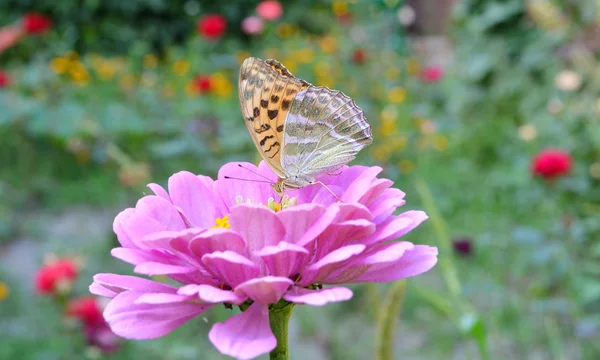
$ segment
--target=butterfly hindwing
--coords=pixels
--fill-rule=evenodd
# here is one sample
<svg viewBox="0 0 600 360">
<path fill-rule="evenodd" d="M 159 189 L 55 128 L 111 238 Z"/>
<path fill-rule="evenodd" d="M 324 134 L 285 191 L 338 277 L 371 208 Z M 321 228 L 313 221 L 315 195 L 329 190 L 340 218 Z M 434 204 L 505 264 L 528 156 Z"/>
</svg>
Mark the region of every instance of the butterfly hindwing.
<svg viewBox="0 0 600 360">
<path fill-rule="evenodd" d="M 370 126 L 366 121 L 362 110 L 355 104 L 353 100 L 339 91 L 331 90 L 325 87 L 318 87 L 312 86 L 299 92 L 292 102 L 286 121 L 281 161 L 284 171 L 306 175 L 310 178 L 315 178 L 324 174 L 333 172 L 351 161 L 362 148 L 372 143 L 372 138 Z"/>
<path fill-rule="evenodd" d="M 307 87 L 309 84 L 292 76 L 283 65 L 274 60 L 262 61 L 256 58 L 247 58 L 241 66 L 239 78 L 239 92 L 240 104 L 247 128 L 254 142 L 262 157 L 279 177 L 287 177 L 281 163 L 281 158 L 283 143 L 283 136 L 286 116 L 291 106 L 292 100 L 298 92 Z"/>
</svg>

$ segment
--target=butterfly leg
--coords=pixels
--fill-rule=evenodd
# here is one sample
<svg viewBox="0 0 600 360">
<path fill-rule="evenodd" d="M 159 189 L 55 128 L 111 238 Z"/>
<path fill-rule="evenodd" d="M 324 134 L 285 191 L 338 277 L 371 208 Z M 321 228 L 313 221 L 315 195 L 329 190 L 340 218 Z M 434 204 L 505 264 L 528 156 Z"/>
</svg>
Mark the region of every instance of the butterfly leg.
<svg viewBox="0 0 600 360">
<path fill-rule="evenodd" d="M 321 185 L 336 198 L 339 202 L 343 202 L 332 190 L 323 183 L 320 181 L 316 181 L 311 184 L 319 184 Z"/>
</svg>

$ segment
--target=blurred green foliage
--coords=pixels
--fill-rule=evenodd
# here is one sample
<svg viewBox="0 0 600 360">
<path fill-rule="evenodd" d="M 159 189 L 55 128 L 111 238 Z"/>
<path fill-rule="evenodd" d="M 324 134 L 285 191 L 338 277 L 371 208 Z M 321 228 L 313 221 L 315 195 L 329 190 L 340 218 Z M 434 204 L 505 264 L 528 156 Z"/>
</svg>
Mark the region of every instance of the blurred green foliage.
<svg viewBox="0 0 600 360">
<path fill-rule="evenodd" d="M 429 275 L 409 283 L 396 335 L 385 332 L 402 344 L 395 351 L 403 358 L 475 357 L 490 351 L 491 358 L 599 358 L 600 348 L 594 340 L 600 333 L 600 186 L 600 82 L 596 28 L 600 27 L 598 4 L 591 2 L 536 0 L 463 0 L 455 6 L 451 30 L 452 60 L 439 81 L 423 81 L 423 70 L 438 66 L 437 54 L 422 53 L 421 38 L 408 39 L 397 17 L 403 1 L 284 1 L 284 18 L 266 24 L 262 35 L 245 35 L 240 30 L 241 19 L 254 13 L 255 1 L 228 2 L 137 0 L 46 3 L 14 0 L 0 3 L 0 24 L 12 23 L 29 10 L 51 15 L 55 29 L 43 36 L 29 38 L 0 55 L 1 67 L 15 79 L 12 86 L 0 90 L 0 233 L 3 243 L 16 246 L 25 238 L 37 240 L 34 263 L 40 263 L 43 251 L 80 252 L 90 259 L 84 278 L 123 265 L 107 257 L 115 239 L 109 236 L 110 218 L 105 233 L 65 239 L 46 230 L 53 221 L 41 216 L 83 205 L 108 210 L 109 218 L 124 206 L 132 206 L 150 180 L 165 184 L 168 175 L 182 169 L 214 176 L 221 164 L 234 160 L 257 161 L 257 154 L 241 121 L 237 91 L 237 70 L 246 56 L 280 59 L 293 73 L 313 83 L 341 89 L 362 107 L 373 127 L 375 141 L 356 162 L 381 165 L 406 193 L 409 208 L 424 207 L 432 218 L 410 236 L 409 241 L 437 245 L 441 250 L 439 266 Z M 321 309 L 297 307 L 293 316 L 296 326 L 293 353 L 323 358 L 365 359 L 374 356 L 377 307 L 389 285 L 356 287 L 354 301 Z M 28 354 L 31 359 L 81 353 L 80 342 L 59 334 L 61 318 L 46 300 L 30 296 L 30 288 L 2 273 L 14 290 L 0 309 L 0 315 L 11 320 L 0 332 L 10 346 L 0 346 L 0 358 L 20 356 L 35 343 L 37 352 Z M 206 339 L 207 325 L 196 320 L 166 338 L 151 342 L 128 342 L 116 358 L 198 358 L 198 346 L 202 345 L 202 358 L 219 358 Z M 565 148 L 574 158 L 573 174 L 550 183 L 531 177 L 531 156 L 547 146 Z M 213 11 L 228 18 L 228 34 L 215 43 L 198 37 L 195 26 L 199 16 Z M 469 258 L 451 254 L 451 240 L 459 236 L 471 239 L 475 251 Z M 198 75 L 211 78 L 211 91 L 200 92 L 195 84 Z M 225 310 L 207 315 L 209 324 L 228 316 Z M 42 319 L 48 326 L 38 332 L 29 333 Z M 35 307 L 37 315 L 13 316 Z M 77 290 L 84 294 L 87 284 L 82 281 Z"/>
</svg>

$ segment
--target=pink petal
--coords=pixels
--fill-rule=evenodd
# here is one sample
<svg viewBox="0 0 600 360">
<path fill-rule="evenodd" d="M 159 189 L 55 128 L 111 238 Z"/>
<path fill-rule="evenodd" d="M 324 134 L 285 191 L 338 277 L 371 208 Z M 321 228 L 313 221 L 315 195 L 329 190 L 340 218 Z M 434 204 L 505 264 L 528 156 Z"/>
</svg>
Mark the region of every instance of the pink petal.
<svg viewBox="0 0 600 360">
<path fill-rule="evenodd" d="M 236 305 L 242 304 L 247 298 L 247 296 L 242 295 L 230 290 L 223 290 L 210 285 L 201 284 L 201 285 L 190 284 L 180 288 L 177 293 L 181 295 L 192 296 L 197 296 L 202 302 L 207 304 L 222 303 L 230 303 Z"/>
<path fill-rule="evenodd" d="M 157 251 L 136 249 L 136 248 L 122 248 L 115 248 L 111 250 L 111 255 L 116 258 L 131 264 L 136 265 L 146 262 L 161 262 L 165 261 L 164 259 L 168 257 L 161 253 Z"/>
<path fill-rule="evenodd" d="M 339 267 L 345 262 L 355 256 L 361 253 L 366 249 L 365 245 L 359 244 L 355 244 L 339 248 L 325 256 L 317 262 L 310 265 L 302 272 L 301 280 L 299 281 L 299 285 L 304 286 L 312 284 L 314 282 L 320 282 L 328 276 L 333 271 Z"/>
<path fill-rule="evenodd" d="M 331 302 L 336 302 L 345 301 L 351 299 L 353 295 L 352 291 L 350 289 L 343 287 L 337 287 L 318 290 L 311 290 L 303 288 L 295 287 L 282 296 L 284 299 L 293 303 L 310 305 L 315 306 L 321 306 Z"/>
<path fill-rule="evenodd" d="M 186 296 L 177 294 L 165 293 L 145 293 L 139 297 L 133 302 L 136 304 L 168 304 L 179 303 L 191 300 L 190 296 Z"/>
<path fill-rule="evenodd" d="M 387 188 L 383 193 L 376 201 L 369 205 L 369 208 L 374 217 L 373 222 L 377 224 L 381 223 L 394 213 L 397 207 L 399 207 L 405 204 L 405 200 L 404 199 L 405 193 L 398 189 L 392 188 Z"/>
<path fill-rule="evenodd" d="M 259 250 L 266 246 L 273 246 L 283 240 L 285 233 L 285 229 L 282 223 L 273 211 L 264 206 L 244 204 L 245 205 L 239 205 L 231 209 L 231 213 L 229 217 L 229 222 L 232 230 L 240 234 L 245 241 L 248 254 L 252 254 L 254 250 Z"/>
<path fill-rule="evenodd" d="M 134 272 L 141 274 L 152 276 L 159 275 L 189 274 L 197 271 L 197 269 L 193 267 L 189 266 L 174 265 L 157 262 L 146 262 L 138 265 L 134 268 Z"/>
<path fill-rule="evenodd" d="M 207 231 L 206 229 L 198 228 L 191 228 L 180 231 L 163 231 L 147 235 L 143 238 L 142 243 L 150 248 L 154 249 L 169 250 L 169 251 L 173 250 L 172 243 L 174 241 L 188 245 L 191 240 L 201 234 Z M 184 246 L 185 249 L 188 246 Z"/>
<path fill-rule="evenodd" d="M 230 250 L 241 254 L 244 253 L 245 246 L 245 242 L 238 234 L 231 230 L 220 228 L 216 228 L 214 229 L 210 229 L 194 238 L 189 245 L 190 252 L 194 255 L 200 258 L 206 254 L 212 253 L 218 251 L 223 251 Z"/>
<path fill-rule="evenodd" d="M 371 189 L 372 183 L 376 177 L 382 170 L 382 168 L 377 166 L 373 166 L 366 169 L 357 177 L 352 182 L 348 187 L 341 199 L 345 202 L 353 202 L 357 201 L 366 193 Z"/>
<path fill-rule="evenodd" d="M 327 208 L 324 214 L 310 226 L 300 238 L 296 240 L 295 244 L 309 248 L 313 248 L 315 244 L 311 244 L 316 238 L 320 234 L 332 224 L 340 215 L 340 210 L 339 206 L 334 205 Z"/>
<path fill-rule="evenodd" d="M 101 285 L 94 282 L 89 286 L 89 292 L 95 295 L 111 298 L 115 297 L 118 293 L 118 292 L 113 291 Z"/>
<path fill-rule="evenodd" d="M 346 245 L 351 244 L 356 240 L 361 240 L 371 234 L 375 231 L 375 225 L 369 221 L 364 219 L 359 219 L 357 220 L 351 220 L 336 224 L 330 225 L 318 238 L 318 244 L 315 259 L 321 259 L 322 257 L 339 248 Z"/>
<path fill-rule="evenodd" d="M 269 274 L 276 276 L 289 277 L 293 275 L 298 274 L 305 265 L 308 259 L 309 251 L 303 247 L 283 241 L 276 246 L 268 246 L 260 250 L 255 251 L 254 255 L 261 257 L 268 270 Z"/>
<path fill-rule="evenodd" d="M 139 340 L 157 338 L 165 335 L 171 332 L 210 307 L 189 303 L 149 304 L 136 304 L 135 301 L 146 292 L 128 291 L 119 294 L 106 306 L 104 313 L 104 317 L 113 332 L 122 337 Z"/>
<path fill-rule="evenodd" d="M 172 175 L 169 179 L 169 191 L 173 204 L 177 206 L 193 226 L 203 228 L 209 228 L 214 226 L 216 218 L 219 218 L 226 214 L 225 209 L 220 199 L 213 190 L 212 184 L 208 184 L 204 178 L 200 178 L 190 172 L 182 171 Z"/>
<path fill-rule="evenodd" d="M 96 274 L 93 278 L 93 283 L 90 287 L 90 292 L 93 286 L 96 289 L 102 288 L 107 289 L 106 293 L 111 292 L 115 295 L 122 292 L 132 290 L 155 292 L 172 292 L 177 289 L 172 286 L 154 281 L 134 276 L 130 276 L 114 274 L 102 273 L 100 274 Z M 91 292 L 97 295 L 106 296 L 97 292 Z"/>
<path fill-rule="evenodd" d="M 393 181 L 386 179 L 376 179 L 372 181 L 372 182 L 367 192 L 361 196 L 361 198 L 357 201 L 368 207 L 379 197 L 380 197 L 382 193 L 392 185 L 393 185 Z"/>
<path fill-rule="evenodd" d="M 326 227 L 328 224 L 324 222 L 318 222 L 326 210 L 324 206 L 317 204 L 301 204 L 287 209 L 285 209 L 276 214 L 283 225 L 285 229 L 285 241 L 292 243 L 297 243 L 300 239 L 304 242 L 310 241 L 317 237 Z"/>
<path fill-rule="evenodd" d="M 172 203 L 161 197 L 150 195 L 140 198 L 136 205 L 136 213 L 143 217 L 154 220 L 163 226 L 160 230 L 170 230 L 177 231 L 185 229 L 186 227 L 179 213 Z"/>
<path fill-rule="evenodd" d="M 255 263 L 243 256 L 232 251 L 226 251 L 222 252 L 216 252 L 204 255 L 202 258 L 202 262 L 207 265 L 207 268 L 218 278 L 223 280 L 228 285 L 233 288 L 248 280 L 256 277 L 259 273 L 259 268 Z"/>
<path fill-rule="evenodd" d="M 235 291 L 246 295 L 255 301 L 265 305 L 277 303 L 285 292 L 293 285 L 293 281 L 285 277 L 267 276 L 265 277 L 257 278 L 249 280 L 235 287 Z"/>
<path fill-rule="evenodd" d="M 218 174 L 218 180 L 216 184 L 216 190 L 220 195 L 226 206 L 230 209 L 236 206 L 236 200 L 239 195 L 244 202 L 249 198 L 253 204 L 261 203 L 266 204 L 270 197 L 275 198 L 275 194 L 270 184 L 261 182 L 266 180 L 260 176 L 253 173 L 256 172 L 273 180 L 273 184 L 277 181 L 277 177 L 271 172 L 257 167 L 251 163 L 241 162 L 231 162 L 221 167 Z M 235 178 L 252 180 L 256 178 L 257 182 L 232 179 L 225 179 L 226 176 Z M 240 167 L 241 164 L 244 168 Z"/>
<path fill-rule="evenodd" d="M 422 211 L 408 211 L 391 218 L 378 226 L 376 232 L 370 237 L 364 240 L 364 244 L 374 244 L 396 239 L 404 235 L 414 229 L 421 223 L 429 217 Z"/>
<path fill-rule="evenodd" d="M 135 213 L 135 209 L 131 208 L 128 208 L 119 213 L 115 218 L 113 222 L 113 230 L 117 236 L 118 241 L 123 247 L 128 248 L 135 248 L 136 246 L 124 229 L 122 223 L 127 222 L 130 217 Z"/>
<path fill-rule="evenodd" d="M 437 262 L 437 257 L 438 253 L 437 248 L 423 245 L 415 245 L 414 248 L 402 250 L 400 249 L 401 256 L 394 261 L 394 256 L 389 254 L 394 252 L 392 248 L 385 249 L 374 255 L 366 259 L 366 263 L 374 264 L 369 269 L 362 274 L 351 281 L 352 283 L 367 282 L 384 282 L 393 281 L 423 273 L 431 269 Z"/>
<path fill-rule="evenodd" d="M 146 186 L 149 188 L 154 192 L 154 194 L 170 202 L 171 202 L 171 199 L 169 195 L 165 189 L 161 186 L 155 183 L 151 183 Z"/>
<path fill-rule="evenodd" d="M 251 359 L 271 351 L 276 347 L 277 341 L 270 328 L 268 309 L 256 301 L 245 311 L 235 316 L 231 317 L 223 323 L 215 323 L 209 333 L 209 338 L 212 344 L 223 354 L 242 360 Z"/>
</svg>

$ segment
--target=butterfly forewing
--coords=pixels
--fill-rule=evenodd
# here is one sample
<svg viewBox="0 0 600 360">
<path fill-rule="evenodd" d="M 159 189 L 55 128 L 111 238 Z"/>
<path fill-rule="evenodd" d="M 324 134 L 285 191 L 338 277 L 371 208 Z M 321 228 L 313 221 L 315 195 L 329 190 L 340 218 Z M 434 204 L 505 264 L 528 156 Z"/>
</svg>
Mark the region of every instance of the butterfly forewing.
<svg viewBox="0 0 600 360">
<path fill-rule="evenodd" d="M 284 171 L 308 176 L 312 179 L 324 174 L 333 172 L 351 161 L 362 148 L 372 143 L 371 129 L 365 118 L 362 110 L 348 97 L 341 92 L 322 87 L 312 86 L 299 92 L 294 99 L 286 119 L 281 160 Z"/>
<path fill-rule="evenodd" d="M 239 78 L 239 94 L 241 109 L 249 132 L 262 157 L 279 177 L 284 178 L 288 176 L 282 166 L 281 161 L 285 120 L 295 95 L 309 84 L 292 76 L 283 65 L 274 60 L 261 61 L 255 58 L 247 58 L 241 66 Z"/>
</svg>

